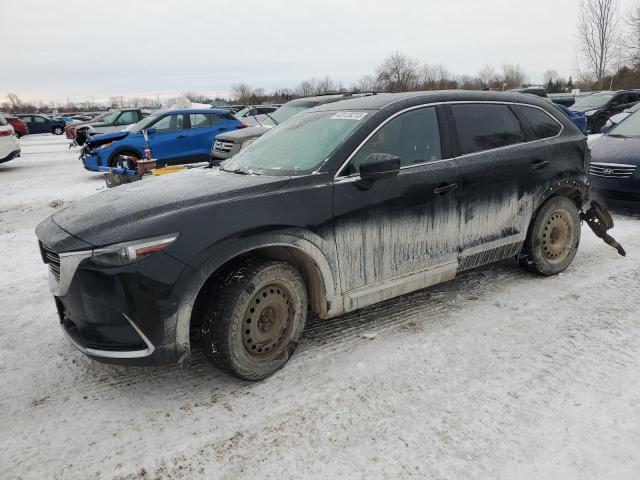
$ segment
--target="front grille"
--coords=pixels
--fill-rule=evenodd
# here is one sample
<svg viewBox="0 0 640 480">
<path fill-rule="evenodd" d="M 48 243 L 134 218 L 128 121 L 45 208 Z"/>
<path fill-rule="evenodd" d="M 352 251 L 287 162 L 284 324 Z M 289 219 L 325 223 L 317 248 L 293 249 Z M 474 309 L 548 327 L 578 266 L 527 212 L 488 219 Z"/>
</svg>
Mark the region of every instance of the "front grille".
<svg viewBox="0 0 640 480">
<path fill-rule="evenodd" d="M 214 143 L 214 151 L 226 153 L 230 153 L 234 145 L 234 143 L 232 142 L 220 140 L 216 140 Z"/>
<path fill-rule="evenodd" d="M 58 254 L 49 248 L 45 246 L 41 241 L 40 244 L 41 254 L 44 262 L 49 265 L 49 269 L 58 282 L 60 279 L 60 258 Z"/>
<path fill-rule="evenodd" d="M 598 177 L 617 179 L 623 179 L 630 178 L 638 166 L 632 165 L 600 163 L 592 163 L 590 169 L 590 175 Z"/>
</svg>

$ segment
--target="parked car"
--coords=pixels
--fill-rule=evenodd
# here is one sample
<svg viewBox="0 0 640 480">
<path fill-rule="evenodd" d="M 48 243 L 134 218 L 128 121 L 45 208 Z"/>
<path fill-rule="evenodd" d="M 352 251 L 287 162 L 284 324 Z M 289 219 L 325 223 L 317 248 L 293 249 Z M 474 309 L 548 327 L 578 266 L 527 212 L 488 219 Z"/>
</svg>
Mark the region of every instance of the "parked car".
<svg viewBox="0 0 640 480">
<path fill-rule="evenodd" d="M 20 155 L 20 147 L 18 139 L 14 134 L 13 128 L 5 118 L 4 116 L 0 114 L 0 163 L 4 163 Z"/>
<path fill-rule="evenodd" d="M 276 111 L 278 107 L 272 106 L 247 106 L 235 113 L 236 117 L 242 120 L 247 117 L 252 117 L 260 115 L 270 114 Z"/>
<path fill-rule="evenodd" d="M 63 121 L 57 120 L 47 116 L 38 114 L 20 114 L 16 116 L 22 120 L 27 126 L 30 134 L 48 133 L 52 133 L 56 135 L 62 135 L 64 132 L 65 124 Z"/>
<path fill-rule="evenodd" d="M 142 131 L 146 129 L 153 158 L 158 160 L 158 165 L 167 165 L 210 161 L 213 139 L 219 133 L 245 127 L 242 123 L 227 111 L 210 109 L 182 109 L 178 110 L 160 111 L 142 120 L 127 130 L 109 134 L 100 134 L 90 137 L 83 148 L 81 158 L 86 169 L 99 172 L 99 167 L 116 167 L 120 157 L 124 155 L 136 159 L 144 158 L 145 144 Z"/>
<path fill-rule="evenodd" d="M 585 97 L 579 98 L 571 108 L 572 110 L 584 113 L 587 118 L 587 126 L 589 133 L 600 133 L 600 131 L 610 117 L 626 109 L 631 107 L 640 101 L 640 92 L 630 91 L 603 91 L 605 92 L 594 93 Z"/>
<path fill-rule="evenodd" d="M 65 128 L 65 134 L 68 139 L 72 140 L 76 140 L 76 130 L 82 126 L 87 125 L 91 123 L 96 123 L 100 122 L 109 116 L 113 114 L 112 110 L 107 112 L 104 112 L 92 118 L 91 120 L 87 120 L 83 122 L 78 122 L 74 124 L 68 125 Z"/>
<path fill-rule="evenodd" d="M 533 96 L 486 92 L 447 91 L 375 95 L 327 104 L 302 112 L 266 133 L 218 169 L 194 169 L 104 191 L 58 211 L 36 229 L 63 331 L 78 349 L 94 359 L 129 364 L 150 364 L 190 359 L 190 341 L 198 341 L 216 366 L 247 381 L 263 379 L 285 364 L 298 346 L 309 310 L 326 319 L 454 278 L 461 271 L 517 255 L 522 268 L 544 275 L 558 274 L 572 262 L 580 241 L 580 212 L 588 208 L 588 150 L 585 136 L 561 113 L 544 100 Z"/>
<path fill-rule="evenodd" d="M 587 123 L 587 119 L 584 113 L 573 110 L 559 103 L 554 103 L 555 107 L 562 111 L 580 130 L 583 134 L 588 135 Z"/>
<path fill-rule="evenodd" d="M 606 133 L 612 129 L 612 128 L 637 111 L 640 110 L 640 103 L 638 103 L 633 106 L 624 110 L 624 111 L 613 116 L 608 119 L 605 125 L 601 128 L 601 133 Z"/>
<path fill-rule="evenodd" d="M 99 120 L 95 119 L 88 122 L 68 125 L 66 130 L 67 138 L 73 138 L 78 145 L 83 145 L 88 136 L 101 133 L 111 133 L 121 131 L 134 124 L 142 120 L 145 116 L 142 110 L 138 109 L 122 109 L 113 111 Z"/>
<path fill-rule="evenodd" d="M 5 119 L 13 127 L 15 135 L 19 138 L 30 133 L 27 125 L 24 121 L 17 117 L 12 115 L 3 115 Z"/>
<path fill-rule="evenodd" d="M 230 158 L 274 126 L 283 122 L 298 113 L 316 106 L 364 95 L 366 94 L 357 94 L 347 93 L 345 94 L 323 95 L 319 96 L 302 98 L 290 101 L 268 116 L 263 120 L 260 126 L 254 126 L 238 131 L 224 133 L 217 136 L 213 145 L 212 158 L 217 162 Z"/>
<path fill-rule="evenodd" d="M 590 179 L 594 194 L 609 201 L 640 204 L 640 113 L 636 111 L 627 118 L 598 139 L 590 144 L 592 155 L 590 170 Z"/>
</svg>

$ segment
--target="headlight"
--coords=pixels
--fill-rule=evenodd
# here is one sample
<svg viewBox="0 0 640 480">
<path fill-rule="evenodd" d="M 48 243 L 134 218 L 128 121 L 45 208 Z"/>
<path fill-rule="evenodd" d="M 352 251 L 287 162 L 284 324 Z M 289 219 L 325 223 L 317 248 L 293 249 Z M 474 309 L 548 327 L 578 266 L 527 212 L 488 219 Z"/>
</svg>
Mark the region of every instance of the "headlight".
<svg viewBox="0 0 640 480">
<path fill-rule="evenodd" d="M 178 238 L 179 234 L 176 233 L 163 236 L 111 245 L 111 246 L 94 250 L 91 259 L 93 263 L 106 266 L 123 266 L 134 262 L 160 251 L 164 250 Z"/>
</svg>

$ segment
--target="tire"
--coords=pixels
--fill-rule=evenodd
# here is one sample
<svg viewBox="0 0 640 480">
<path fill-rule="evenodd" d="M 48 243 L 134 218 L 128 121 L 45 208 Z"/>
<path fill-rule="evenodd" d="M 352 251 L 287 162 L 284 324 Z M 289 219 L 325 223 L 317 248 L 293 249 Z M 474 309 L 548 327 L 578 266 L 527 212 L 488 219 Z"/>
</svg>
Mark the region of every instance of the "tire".
<svg viewBox="0 0 640 480">
<path fill-rule="evenodd" d="M 580 240 L 581 226 L 579 213 L 574 203 L 566 197 L 558 196 L 547 200 L 536 214 L 531 224 L 521 252 L 518 257 L 520 266 L 531 272 L 542 275 L 555 275 L 565 270 L 572 262 L 577 252 Z"/>
<path fill-rule="evenodd" d="M 308 304 L 306 289 L 302 276 L 293 266 L 285 262 L 259 257 L 248 257 L 233 263 L 203 290 L 197 312 L 199 313 L 200 341 L 207 355 L 216 367 L 240 379 L 252 381 L 262 380 L 281 368 L 295 351 L 302 335 L 306 321 Z"/>
<path fill-rule="evenodd" d="M 55 135 L 62 135 L 64 132 L 64 128 L 59 126 L 55 126 L 52 130 L 52 133 Z"/>
<path fill-rule="evenodd" d="M 131 166 L 123 164 L 125 163 L 121 157 L 124 156 L 128 156 L 136 158 L 138 160 L 140 160 L 140 155 L 135 152 L 129 151 L 124 151 L 116 153 L 112 156 L 109 162 L 109 166 L 113 168 L 116 167 L 123 167 L 130 168 Z"/>
</svg>

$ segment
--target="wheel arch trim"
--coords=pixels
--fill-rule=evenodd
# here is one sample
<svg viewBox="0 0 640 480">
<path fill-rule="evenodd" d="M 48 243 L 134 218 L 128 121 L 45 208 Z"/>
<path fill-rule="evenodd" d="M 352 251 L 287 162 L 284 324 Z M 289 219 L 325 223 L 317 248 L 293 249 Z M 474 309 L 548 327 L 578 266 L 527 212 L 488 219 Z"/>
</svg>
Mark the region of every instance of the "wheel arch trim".
<svg viewBox="0 0 640 480">
<path fill-rule="evenodd" d="M 183 290 L 176 313 L 175 339 L 179 363 L 186 361 L 190 358 L 190 330 L 192 314 L 197 297 L 205 283 L 214 273 L 229 262 L 238 257 L 253 252 L 269 252 L 273 249 L 289 249 L 304 256 L 309 263 L 315 269 L 316 279 L 320 281 L 310 293 L 310 307 L 313 300 L 316 308 L 320 307 L 319 315 L 323 317 L 328 315 L 335 310 L 341 310 L 342 305 L 336 302 L 337 297 L 336 290 L 338 284 L 329 260 L 319 247 L 308 239 L 292 233 L 278 233 L 274 232 L 233 243 L 220 250 L 216 250 L 191 276 Z M 302 272 L 307 281 L 308 273 Z M 310 285 L 306 285 L 309 292 Z"/>
</svg>

